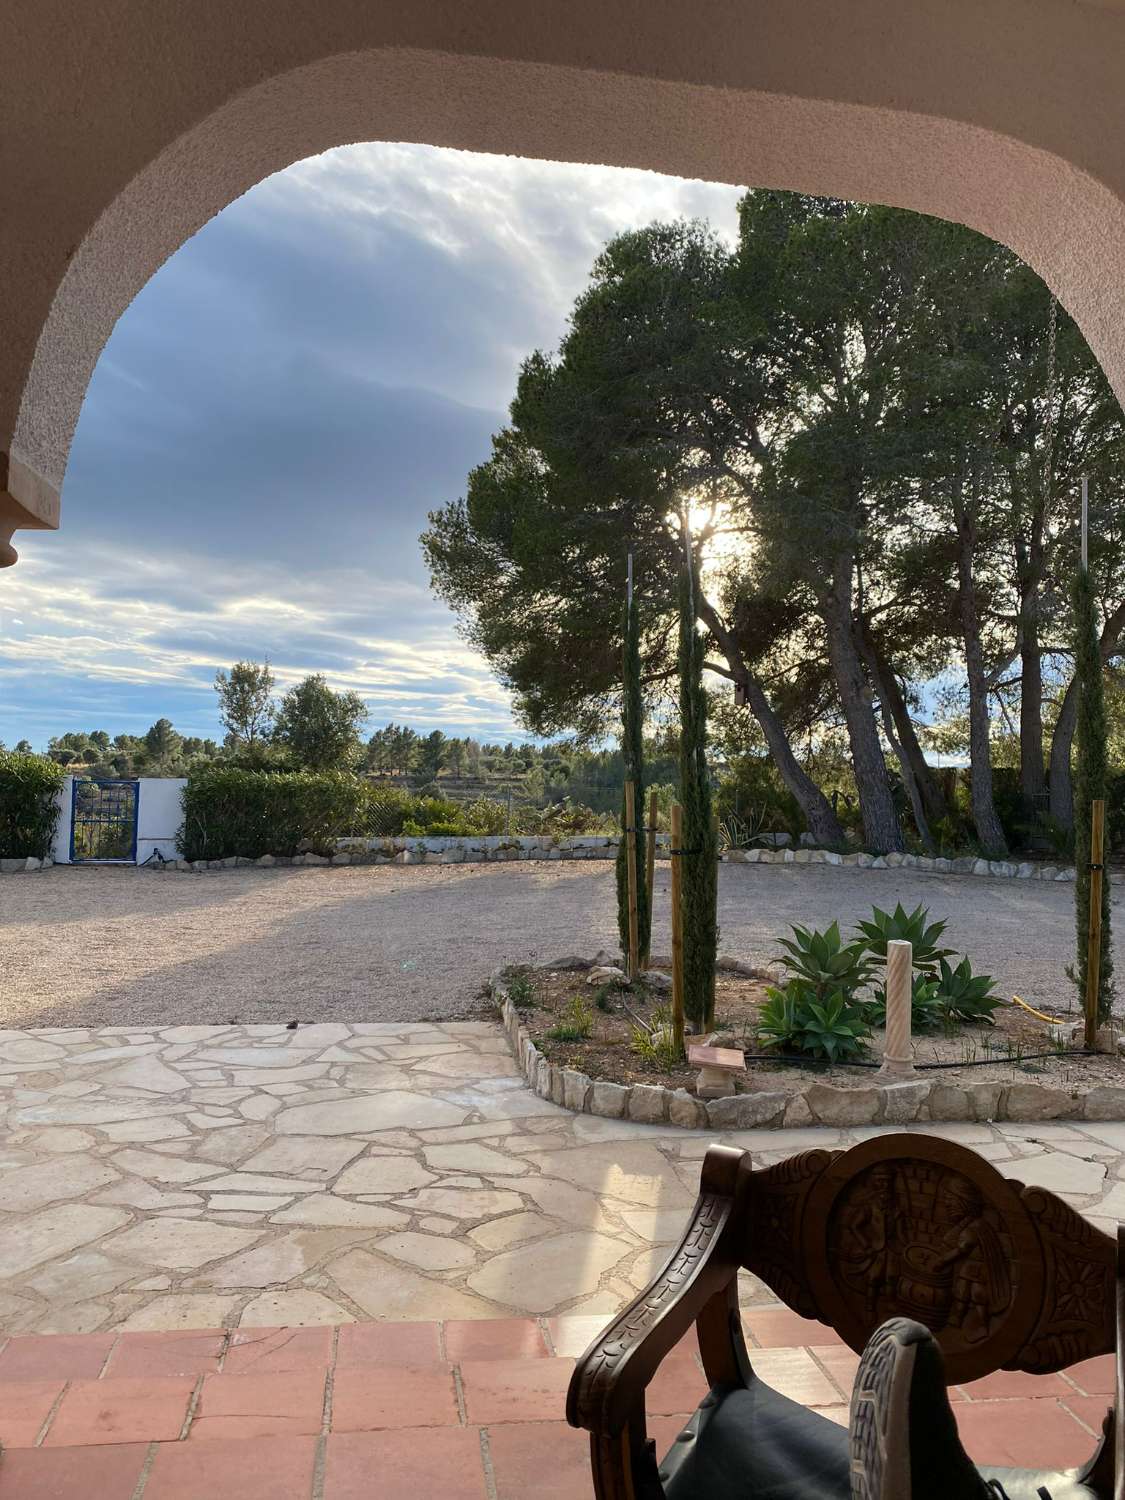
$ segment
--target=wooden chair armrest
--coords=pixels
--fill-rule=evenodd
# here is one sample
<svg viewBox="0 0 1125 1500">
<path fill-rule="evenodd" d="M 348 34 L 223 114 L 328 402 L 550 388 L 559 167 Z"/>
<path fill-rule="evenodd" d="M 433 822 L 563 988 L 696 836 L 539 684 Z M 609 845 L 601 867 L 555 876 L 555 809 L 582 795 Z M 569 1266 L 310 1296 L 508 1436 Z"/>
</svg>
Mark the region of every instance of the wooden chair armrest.
<svg viewBox="0 0 1125 1500">
<path fill-rule="evenodd" d="M 680 1341 L 714 1296 L 738 1274 L 739 1256 L 735 1233 L 727 1233 L 742 1219 L 739 1210 L 747 1175 L 738 1173 L 745 1152 L 715 1145 L 708 1150 L 703 1164 L 700 1195 L 681 1241 L 661 1271 L 592 1344 L 576 1365 L 567 1396 L 567 1420 L 572 1426 L 584 1428 L 597 1436 L 614 1437 L 623 1429 L 665 1355 Z"/>
</svg>

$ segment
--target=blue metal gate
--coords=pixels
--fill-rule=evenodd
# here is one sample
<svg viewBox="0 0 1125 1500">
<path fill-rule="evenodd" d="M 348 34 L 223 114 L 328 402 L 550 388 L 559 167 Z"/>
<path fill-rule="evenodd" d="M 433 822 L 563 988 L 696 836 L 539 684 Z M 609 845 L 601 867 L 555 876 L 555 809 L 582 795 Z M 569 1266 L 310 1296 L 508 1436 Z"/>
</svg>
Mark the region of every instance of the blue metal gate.
<svg viewBox="0 0 1125 1500">
<path fill-rule="evenodd" d="M 106 780 L 75 777 L 73 783 L 70 858 L 74 862 L 135 863 L 137 844 L 138 783 L 134 780 Z"/>
</svg>

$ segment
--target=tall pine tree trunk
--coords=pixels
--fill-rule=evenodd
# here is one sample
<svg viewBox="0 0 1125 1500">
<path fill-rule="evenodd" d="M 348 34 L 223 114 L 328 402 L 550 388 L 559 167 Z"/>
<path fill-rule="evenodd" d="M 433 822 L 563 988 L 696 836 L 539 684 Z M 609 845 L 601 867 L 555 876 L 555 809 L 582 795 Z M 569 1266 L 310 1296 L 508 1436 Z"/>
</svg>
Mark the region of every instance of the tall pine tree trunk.
<svg viewBox="0 0 1125 1500">
<path fill-rule="evenodd" d="M 846 844 L 846 835 L 829 800 L 803 769 L 794 753 L 784 726 L 755 675 L 747 668 L 733 635 L 709 601 L 699 595 L 696 601 L 698 617 L 710 630 L 724 656 L 734 681 L 743 691 L 747 704 L 761 728 L 772 760 L 785 785 L 799 805 L 808 825 L 809 831 L 819 847 L 838 848 Z"/>
<path fill-rule="evenodd" d="M 1020 785 L 1027 816 L 1032 818 L 1039 805 L 1039 800 L 1046 787 L 1043 748 L 1042 712 L 1043 708 L 1043 687 L 1037 582 L 1031 581 L 1023 586 L 1020 609 L 1020 647 L 1021 669 L 1020 712 Z"/>
<path fill-rule="evenodd" d="M 874 713 L 870 688 L 853 633 L 853 561 L 851 552 L 840 555 L 834 560 L 832 586 L 821 598 L 821 609 L 826 629 L 828 654 L 845 718 L 864 827 L 865 844 L 880 854 L 904 849 L 903 834 L 895 807 Z"/>
<path fill-rule="evenodd" d="M 990 751 L 990 724 L 988 698 L 973 560 L 976 538 L 975 507 L 965 506 L 962 483 L 958 480 L 954 484 L 953 503 L 957 535 L 958 604 L 965 657 L 969 705 L 969 737 L 972 814 L 978 837 L 987 857 L 1003 859 L 1008 853 L 1006 839 L 995 808 Z"/>
<path fill-rule="evenodd" d="M 1088 571 L 1079 567 L 1072 592 L 1075 627 L 1075 676 L 1078 682 L 1076 735 L 1077 743 L 1074 771 L 1076 938 L 1077 959 L 1073 974 L 1083 1001 L 1086 994 L 1090 900 L 1091 811 L 1093 801 L 1107 797 L 1108 768 L 1102 655 L 1098 636 L 1093 585 Z M 1108 867 L 1102 874 L 1101 948 L 1098 991 L 1098 1021 L 1108 1020 L 1114 994 L 1112 948 L 1110 925 L 1110 886 Z"/>
<path fill-rule="evenodd" d="M 631 602 L 627 597 L 623 618 L 622 694 L 622 753 L 625 777 L 634 787 L 633 833 L 624 832 L 618 848 L 616 874 L 619 935 L 623 954 L 629 955 L 628 838 L 634 840 L 638 925 L 638 953 L 643 956 L 649 952 L 651 923 L 651 892 L 647 890 L 646 875 L 643 727 L 644 711 L 641 676 L 639 611 L 634 595 Z M 628 828 L 625 799 L 623 795 L 622 810 L 622 829 Z"/>
<path fill-rule="evenodd" d="M 932 768 L 927 762 L 912 721 L 906 700 L 893 667 L 881 651 L 862 618 L 856 621 L 857 643 L 866 662 L 885 714 L 892 722 L 884 727 L 887 737 L 896 748 L 904 778 L 911 793 L 912 808 L 920 804 L 922 823 L 918 824 L 920 834 L 925 838 L 922 826 L 945 817 L 948 811 L 944 795 Z M 918 823 L 918 810 L 914 816 Z"/>
<path fill-rule="evenodd" d="M 679 642 L 680 700 L 680 784 L 683 819 L 681 858 L 684 1012 L 697 1034 L 709 1030 L 714 1021 L 716 959 L 718 939 L 717 909 L 718 839 L 713 825 L 710 774 L 706 759 L 707 737 L 707 700 L 703 685 L 704 640 L 696 627 L 696 602 L 699 595 L 699 579 L 684 520 L 685 562 L 681 572 Z"/>
</svg>

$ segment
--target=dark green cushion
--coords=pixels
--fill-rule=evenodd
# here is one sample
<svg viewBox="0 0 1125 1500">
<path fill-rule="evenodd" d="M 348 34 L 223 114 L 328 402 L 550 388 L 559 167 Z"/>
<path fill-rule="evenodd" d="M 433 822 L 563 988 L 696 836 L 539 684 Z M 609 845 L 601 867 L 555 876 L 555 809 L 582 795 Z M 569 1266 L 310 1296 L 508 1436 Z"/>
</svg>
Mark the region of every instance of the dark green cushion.
<svg viewBox="0 0 1125 1500">
<path fill-rule="evenodd" d="M 660 1466 L 667 1500 L 850 1500 L 847 1429 L 792 1401 L 755 1379 L 749 1388 L 715 1387 Z"/>
</svg>

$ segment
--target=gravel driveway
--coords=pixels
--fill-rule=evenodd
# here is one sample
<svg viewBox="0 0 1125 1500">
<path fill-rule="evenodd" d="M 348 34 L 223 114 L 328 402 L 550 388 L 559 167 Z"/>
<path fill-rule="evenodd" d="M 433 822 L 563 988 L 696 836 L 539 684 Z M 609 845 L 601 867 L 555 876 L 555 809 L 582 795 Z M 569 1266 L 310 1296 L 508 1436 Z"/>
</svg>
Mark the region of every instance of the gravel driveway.
<svg viewBox="0 0 1125 1500">
<path fill-rule="evenodd" d="M 400 868 L 369 866 L 280 870 L 238 869 L 191 876 L 126 868 L 54 868 L 41 874 L 0 880 L 0 1027 L 29 1027 L 316 1020 L 387 1021 L 450 1017 L 469 1012 L 483 980 L 502 962 L 592 953 L 616 943 L 612 866 L 605 862 Z M 723 865 L 720 870 L 721 951 L 752 961 L 765 961 L 788 922 L 849 925 L 872 907 L 923 902 L 949 922 L 946 941 L 1031 1004 L 1069 1005 L 1074 993 L 1062 971 L 1073 956 L 1073 885 L 829 867 Z M 668 951 L 668 870 L 658 868 L 655 952 Z"/>
</svg>

